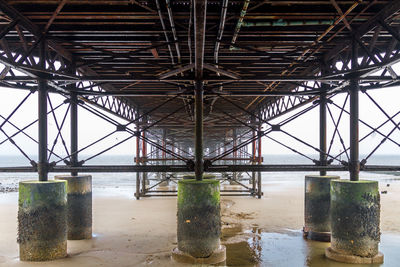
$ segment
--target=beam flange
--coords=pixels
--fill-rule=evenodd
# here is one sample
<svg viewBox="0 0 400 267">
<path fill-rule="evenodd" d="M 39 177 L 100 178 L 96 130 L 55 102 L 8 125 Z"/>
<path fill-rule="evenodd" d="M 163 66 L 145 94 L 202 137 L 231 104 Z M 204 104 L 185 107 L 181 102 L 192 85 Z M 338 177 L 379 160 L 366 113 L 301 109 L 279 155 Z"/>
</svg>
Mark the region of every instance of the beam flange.
<svg viewBox="0 0 400 267">
<path fill-rule="evenodd" d="M 205 33 L 206 21 L 206 16 L 207 0 L 195 0 L 194 11 L 194 15 L 195 37 L 195 70 L 196 80 L 200 80 L 203 78 L 204 58 Z"/>
</svg>

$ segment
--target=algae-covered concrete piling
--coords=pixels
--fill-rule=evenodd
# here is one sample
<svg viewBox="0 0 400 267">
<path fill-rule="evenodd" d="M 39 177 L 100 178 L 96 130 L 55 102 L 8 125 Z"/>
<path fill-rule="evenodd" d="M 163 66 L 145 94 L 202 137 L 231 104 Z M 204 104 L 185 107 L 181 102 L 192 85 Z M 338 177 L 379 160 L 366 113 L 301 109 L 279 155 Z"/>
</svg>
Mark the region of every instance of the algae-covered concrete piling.
<svg viewBox="0 0 400 267">
<path fill-rule="evenodd" d="M 331 234 L 330 219 L 330 184 L 332 180 L 339 179 L 341 178 L 338 176 L 329 176 L 307 175 L 305 178 L 305 206 L 304 215 L 305 221 L 304 232 L 304 236 L 311 240 L 329 242 Z"/>
<path fill-rule="evenodd" d="M 18 221 L 18 237 L 20 260 L 25 261 L 46 261 L 66 257 L 67 253 L 67 206 L 66 181 L 24 181 L 19 183 L 19 198 Z"/>
<path fill-rule="evenodd" d="M 220 241 L 221 227 L 220 204 L 220 198 L 219 181 L 210 179 L 200 180 L 189 179 L 187 180 L 182 180 L 178 182 L 178 211 L 177 215 L 178 225 L 177 229 L 178 247 L 173 253 L 174 260 L 190 263 L 204 263 L 209 264 L 218 263 L 224 261 L 226 257 L 225 247 L 221 246 Z"/>
<path fill-rule="evenodd" d="M 340 262 L 353 263 L 383 263 L 383 255 L 378 251 L 378 247 L 380 240 L 380 198 L 378 185 L 378 181 L 370 181 L 362 180 L 358 181 L 340 180 L 333 180 L 331 183 L 331 226 L 332 230 L 331 243 L 331 247 L 326 249 L 325 255 L 329 258 Z"/>
<path fill-rule="evenodd" d="M 56 180 L 67 180 L 67 189 L 68 211 L 67 215 L 68 233 L 68 239 L 73 240 L 88 239 L 92 238 L 92 177 L 89 175 L 82 175 L 78 176 L 55 176 Z"/>
</svg>

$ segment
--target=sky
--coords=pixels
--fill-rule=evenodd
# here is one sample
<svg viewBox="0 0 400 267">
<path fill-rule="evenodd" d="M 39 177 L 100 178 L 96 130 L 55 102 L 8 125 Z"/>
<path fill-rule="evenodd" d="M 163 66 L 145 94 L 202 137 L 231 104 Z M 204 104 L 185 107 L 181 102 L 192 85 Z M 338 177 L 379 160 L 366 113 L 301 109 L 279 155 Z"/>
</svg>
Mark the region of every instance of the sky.
<svg viewBox="0 0 400 267">
<path fill-rule="evenodd" d="M 79 107 L 79 149 L 114 130 L 114 126 Z M 319 107 L 316 108 L 281 128 L 288 132 L 318 148 L 319 141 Z M 390 116 L 399 111 L 400 88 L 392 88 L 369 91 L 370 95 L 381 105 Z M 37 119 L 37 101 L 38 93 L 33 93 L 15 114 L 9 119 L 17 127 L 21 128 Z M 0 88 L 0 116 L 7 117 L 12 111 L 29 92 L 22 90 L 13 90 L 5 88 Z M 374 127 L 385 121 L 385 115 L 360 91 L 360 118 Z M 83 155 L 93 155 L 129 136 L 126 132 L 120 132 L 81 153 Z M 270 136 L 305 154 L 316 154 L 316 151 L 281 133 L 275 131 Z M 290 154 L 294 152 L 266 138 L 263 138 L 262 147 L 263 154 Z M 37 145 L 26 136 L 20 134 L 13 139 L 28 155 L 37 155 Z M 135 139 L 133 138 L 108 152 L 107 155 L 135 155 Z M 368 154 L 382 140 L 382 136 L 376 133 L 360 143 L 360 154 Z M 346 146 L 349 144 L 349 116 L 344 114 L 339 126 L 339 130 Z M 387 140 L 376 154 L 400 154 L 400 148 Z M 8 141 L 0 146 L 0 155 L 16 155 L 21 153 Z M 52 113 L 48 116 L 49 134 L 49 148 L 52 147 L 54 138 L 57 133 Z M 63 127 L 63 135 L 69 150 L 69 114 Z M 55 94 L 51 94 L 51 102 L 54 107 L 63 102 L 65 98 Z M 68 105 L 64 104 L 55 112 L 60 124 Z M 336 135 L 335 141 L 332 146 L 332 151 L 338 153 L 343 149 Z M 334 128 L 328 113 L 328 147 Z M 37 140 L 37 123 L 25 131 Z M 9 135 L 15 132 L 16 128 L 7 123 L 1 128 Z M 55 150 L 60 156 L 65 155 L 64 148 L 59 138 Z M 380 129 L 384 133 L 389 133 L 395 126 L 390 122 Z M 345 93 L 332 99 L 335 103 L 341 106 L 345 98 Z M 360 139 L 371 130 L 360 124 Z M 329 105 L 335 119 L 339 116 L 340 110 L 332 105 Z M 400 131 L 396 130 L 390 137 L 400 142 Z M 7 137 L 0 132 L 0 143 Z M 393 118 L 396 123 L 400 122 L 400 116 Z M 286 117 L 283 117 L 271 122 L 277 123 Z M 0 117 L 0 124 L 5 120 Z M 116 120 L 123 121 L 115 117 Z"/>
<path fill-rule="evenodd" d="M 115 126 L 79 107 L 78 111 L 79 115 L 78 127 L 79 131 L 79 150 L 107 134 L 115 130 Z M 319 147 L 319 107 L 316 108 L 282 127 L 282 129 L 315 147 Z M 22 128 L 37 119 L 38 110 L 37 106 L 38 94 L 33 92 L 10 119 L 14 126 L 6 122 L 1 128 L 9 136 L 17 131 L 16 127 Z M 400 97 L 400 87 L 395 87 L 367 91 L 384 110 L 390 117 L 400 111 L 399 101 Z M 29 93 L 25 90 L 11 89 L 0 87 L 0 126 L 4 120 Z M 360 92 L 360 119 L 375 128 L 385 121 L 386 117 L 364 93 Z M 80 160 L 85 159 L 123 140 L 131 135 L 125 132 L 117 132 L 94 146 L 84 150 L 80 156 Z M 280 132 L 274 132 L 268 135 L 306 155 L 319 154 L 315 150 Z M 27 155 L 31 155 L 34 160 L 37 154 L 37 144 L 28 137 L 18 133 L 13 139 Z M 262 140 L 262 154 L 294 154 L 291 150 L 282 146 L 264 136 Z M 135 155 L 136 138 L 132 138 L 109 151 L 104 155 Z M 383 137 L 379 133 L 374 133 L 360 143 L 360 154 L 368 154 L 382 141 Z M 9 141 L 4 133 L 0 131 L 0 155 L 21 155 L 20 151 Z M 60 125 L 68 107 L 64 102 L 65 98 L 57 94 L 50 94 L 51 103 L 53 107 L 62 104 L 55 114 Z M 343 114 L 338 128 L 346 148 L 349 144 L 349 118 L 348 114 Z M 387 139 L 374 154 L 389 154 L 400 155 L 400 147 Z M 49 114 L 48 119 L 49 131 L 48 146 L 50 150 L 57 134 L 57 126 L 53 118 L 53 114 Z M 392 131 L 391 138 L 400 144 L 400 132 L 397 128 L 394 132 L 395 125 L 391 122 L 387 122 L 380 130 L 383 134 L 387 134 Z M 337 133 L 331 148 L 331 155 L 335 156 L 344 150 Z M 69 115 L 68 113 L 62 131 L 68 151 L 70 136 Z M 59 137 L 54 150 L 62 159 L 66 154 L 61 138 Z M 328 113 L 328 123 L 327 138 L 329 147 L 335 127 Z M 38 125 L 37 123 L 26 129 L 26 133 L 37 140 L 38 132 Z M 342 106 L 347 94 L 340 94 L 331 99 L 338 105 Z M 329 103 L 330 109 L 335 120 L 340 116 L 340 109 Z M 360 123 L 360 139 L 370 132 L 369 128 Z M 270 122 L 276 124 L 294 113 L 290 113 Z M 400 72 L 400 63 L 393 66 L 396 72 Z M 400 123 L 400 115 L 393 118 L 394 123 Z M 121 119 L 109 114 L 113 118 L 121 123 L 125 122 Z M 346 108 L 348 111 L 349 103 L 347 100 Z M 58 160 L 54 155 L 51 160 Z M 47 109 L 50 110 L 50 102 Z"/>
</svg>

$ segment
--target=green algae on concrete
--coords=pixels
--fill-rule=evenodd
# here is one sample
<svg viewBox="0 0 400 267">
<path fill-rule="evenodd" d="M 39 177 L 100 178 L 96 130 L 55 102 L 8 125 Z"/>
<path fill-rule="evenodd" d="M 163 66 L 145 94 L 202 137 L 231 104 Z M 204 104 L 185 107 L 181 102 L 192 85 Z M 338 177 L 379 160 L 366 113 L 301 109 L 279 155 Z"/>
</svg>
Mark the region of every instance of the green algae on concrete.
<svg viewBox="0 0 400 267">
<path fill-rule="evenodd" d="M 44 261 L 67 257 L 67 206 L 66 181 L 24 181 L 19 183 L 18 232 L 18 237 L 20 260 L 25 261 Z"/>
<path fill-rule="evenodd" d="M 304 234 L 308 239 L 329 242 L 330 240 L 330 233 L 331 229 L 330 224 L 330 182 L 333 180 L 340 179 L 340 176 L 329 176 L 307 175 L 305 178 L 305 204 L 304 217 L 305 219 Z"/>
<path fill-rule="evenodd" d="M 356 256 L 352 258 L 360 257 L 372 259 L 378 255 L 378 247 L 380 240 L 380 198 L 378 185 L 378 181 L 371 181 L 363 180 L 359 181 L 339 180 L 335 180 L 331 182 L 331 226 L 332 230 L 331 243 L 331 247 L 326 254 L 328 256 L 338 254 Z"/>
<path fill-rule="evenodd" d="M 55 176 L 55 180 L 63 180 L 67 181 L 67 188 L 68 212 L 67 216 L 68 230 L 68 240 L 73 240 L 92 239 L 92 177 L 89 175 L 85 175 L 83 176 Z"/>
<path fill-rule="evenodd" d="M 219 181 L 215 180 L 207 179 L 199 181 L 192 179 L 188 180 L 180 180 L 178 183 L 178 224 L 177 233 L 179 250 L 196 258 L 204 258 L 208 257 L 216 250 L 220 248 L 221 221 L 220 212 L 220 200 Z"/>
</svg>

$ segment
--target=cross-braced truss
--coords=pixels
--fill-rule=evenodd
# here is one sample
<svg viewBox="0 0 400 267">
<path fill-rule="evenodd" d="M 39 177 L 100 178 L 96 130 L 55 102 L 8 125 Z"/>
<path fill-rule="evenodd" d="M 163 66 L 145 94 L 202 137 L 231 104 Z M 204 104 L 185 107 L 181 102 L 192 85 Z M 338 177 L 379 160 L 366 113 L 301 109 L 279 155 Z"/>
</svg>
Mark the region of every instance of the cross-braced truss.
<svg viewBox="0 0 400 267">
<path fill-rule="evenodd" d="M 400 81 L 395 65 L 400 59 L 400 1 L 381 0 L 359 1 L 335 0 L 307 1 L 215 0 L 149 1 L 50 1 L 0 0 L 0 64 L 0 86 L 27 91 L 27 95 L 11 114 L 2 115 L 1 133 L 6 137 L 0 144 L 10 142 L 29 160 L 31 167 L 1 168 L 0 171 L 38 171 L 40 176 L 53 172 L 131 171 L 144 174 L 137 181 L 149 179 L 146 173 L 164 173 L 157 176 L 164 180 L 172 179 L 174 172 L 192 172 L 201 161 L 205 171 L 224 173 L 221 179 L 233 180 L 247 188 L 247 192 L 260 194 L 259 189 L 243 185 L 237 172 L 247 173 L 254 186 L 257 180 L 251 172 L 268 171 L 311 171 L 350 170 L 352 177 L 360 170 L 399 170 L 399 166 L 372 166 L 367 164 L 369 159 L 384 143 L 389 142 L 398 146 L 400 142 L 392 134 L 399 130 L 398 113 L 390 114 L 369 92 L 374 89 L 381 90 L 399 85 Z M 78 133 L 73 131 L 77 119 L 76 112 L 78 106 L 115 126 L 114 130 L 84 146 L 77 148 Z M 86 162 L 133 138 L 137 138 L 135 166 L 89 166 Z M 261 137 L 310 160 L 310 165 L 262 165 L 261 148 Z M 286 125 L 318 106 L 320 111 L 320 144 L 310 142 L 286 129 Z M 12 122 L 12 116 L 35 91 L 39 96 L 39 119 L 21 127 Z M 377 126 L 358 116 L 358 90 L 387 118 Z M 200 162 L 194 145 L 197 108 L 196 93 L 202 91 L 202 126 L 204 130 Z M 77 159 L 80 153 L 110 137 L 122 133 L 126 135 L 114 144 L 85 159 Z M 374 133 L 383 138 L 360 163 L 355 148 Z M 18 135 L 24 135 L 39 146 L 39 160 L 33 160 L 13 138 Z M 353 125 L 363 125 L 371 131 L 360 137 L 353 131 L 347 139 L 340 124 L 348 114 Z M 319 158 L 314 158 L 277 137 L 277 133 L 319 154 Z M 57 132 L 53 143 L 46 147 L 47 119 L 52 119 Z M 71 141 L 63 137 L 63 130 L 67 116 L 71 116 Z M 25 131 L 39 120 L 39 136 L 35 139 Z M 57 106 L 49 96 L 53 93 L 62 95 L 66 100 Z M 331 140 L 326 139 L 328 121 L 332 127 Z M 137 194 L 144 194 L 150 189 L 139 186 Z M 336 96 L 348 95 L 342 103 L 336 102 Z M 7 133 L 3 127 L 9 124 L 15 131 Z M 393 126 L 389 132 L 381 130 L 389 124 Z M 60 115 L 56 112 L 62 106 L 66 107 Z M 62 150 L 56 151 L 57 144 L 61 144 Z M 336 153 L 335 147 L 342 150 Z"/>
</svg>

